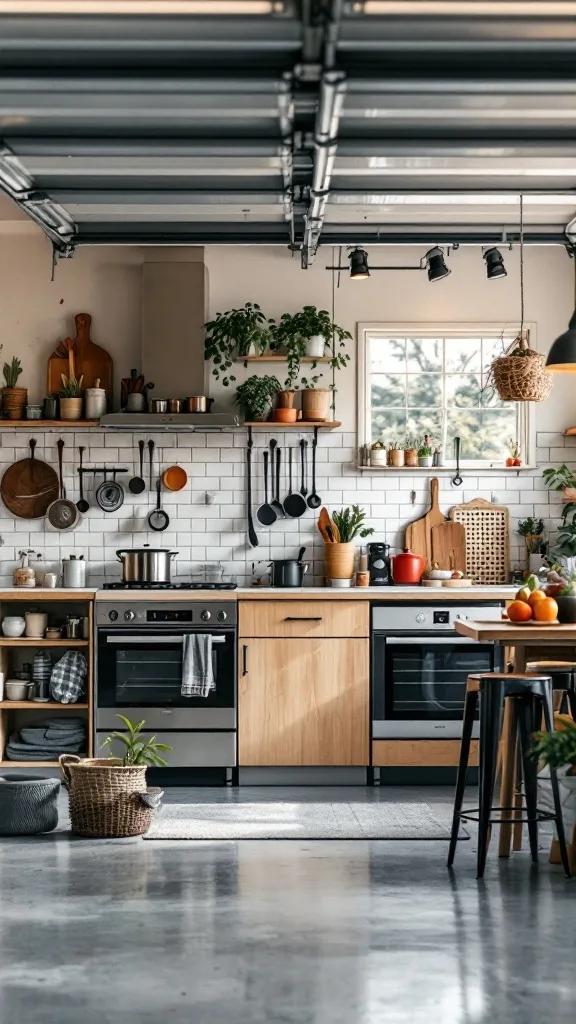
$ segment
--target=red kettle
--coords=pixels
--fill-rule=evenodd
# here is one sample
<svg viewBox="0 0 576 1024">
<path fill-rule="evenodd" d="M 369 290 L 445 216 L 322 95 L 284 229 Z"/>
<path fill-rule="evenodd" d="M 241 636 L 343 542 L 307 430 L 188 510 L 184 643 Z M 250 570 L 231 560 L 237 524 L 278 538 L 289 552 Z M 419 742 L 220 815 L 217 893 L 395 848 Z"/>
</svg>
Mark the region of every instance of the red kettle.
<svg viewBox="0 0 576 1024">
<path fill-rule="evenodd" d="M 409 548 L 404 548 L 402 553 L 394 556 L 391 560 L 392 568 L 392 575 L 394 584 L 419 585 L 426 566 L 426 560 L 421 556 L 410 551 Z"/>
</svg>

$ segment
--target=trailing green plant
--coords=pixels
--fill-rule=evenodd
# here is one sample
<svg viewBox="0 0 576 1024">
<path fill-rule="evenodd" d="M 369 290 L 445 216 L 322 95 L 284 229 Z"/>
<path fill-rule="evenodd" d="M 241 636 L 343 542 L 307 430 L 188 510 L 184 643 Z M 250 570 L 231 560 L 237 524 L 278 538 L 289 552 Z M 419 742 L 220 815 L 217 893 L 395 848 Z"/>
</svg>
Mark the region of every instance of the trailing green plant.
<svg viewBox="0 0 576 1024">
<path fill-rule="evenodd" d="M 265 419 L 276 395 L 281 389 L 281 385 L 275 376 L 263 376 L 253 375 L 236 388 L 234 401 L 242 410 L 246 419 L 251 420 L 258 420 Z"/>
<path fill-rule="evenodd" d="M 341 509 L 332 513 L 332 519 L 338 528 L 341 543 L 350 543 L 357 536 L 364 538 L 373 534 L 375 529 L 364 526 L 366 515 L 365 511 L 356 504 L 351 507 Z"/>
<path fill-rule="evenodd" d="M 114 731 L 102 742 L 102 749 L 111 746 L 113 739 L 123 744 L 126 750 L 123 760 L 124 766 L 142 766 L 165 767 L 167 763 L 160 755 L 158 751 L 169 752 L 173 748 L 165 743 L 156 742 L 155 736 L 145 740 L 140 734 L 146 720 L 142 720 L 136 724 L 132 723 L 128 718 L 121 714 L 115 715 L 123 722 L 126 727 L 127 732 Z M 110 757 L 116 756 L 110 753 Z"/>
<path fill-rule="evenodd" d="M 23 371 L 21 362 L 17 357 L 13 357 L 10 363 L 5 362 L 3 366 L 4 386 L 5 388 L 16 388 L 18 379 Z"/>
<path fill-rule="evenodd" d="M 67 377 L 65 374 L 61 374 L 61 378 L 63 386 L 62 390 L 60 392 L 60 397 L 69 398 L 76 398 L 81 397 L 82 393 L 83 375 L 79 379 Z"/>
<path fill-rule="evenodd" d="M 228 372 L 232 366 L 235 357 L 248 357 L 252 344 L 261 356 L 271 344 L 273 336 L 274 320 L 266 318 L 259 305 L 248 301 L 243 307 L 216 314 L 215 319 L 204 324 L 205 334 L 205 359 L 214 361 L 212 373 L 219 380 L 222 376 L 222 385 L 227 386 L 237 378 Z"/>
<path fill-rule="evenodd" d="M 539 732 L 534 735 L 535 743 L 531 752 L 533 758 L 544 763 L 554 770 L 560 769 L 566 765 L 571 765 L 568 775 L 576 775 L 576 723 L 567 715 L 555 715 L 555 732 Z"/>
<path fill-rule="evenodd" d="M 324 338 L 326 345 L 331 345 L 331 357 L 327 366 L 335 370 L 344 368 L 350 362 L 350 355 L 345 352 L 345 342 L 352 337 L 350 333 L 331 320 L 327 310 L 318 310 L 316 306 L 308 305 L 295 314 L 283 313 L 273 332 L 272 349 L 281 350 L 286 354 L 288 374 L 285 384 L 286 389 L 294 387 L 300 372 L 301 359 L 305 356 L 307 341 L 318 334 Z M 313 388 L 323 375 L 319 374 L 311 377 L 301 377 L 300 384 L 306 388 Z M 311 365 L 312 371 L 318 366 L 314 360 Z M 332 384 L 329 390 L 336 390 Z"/>
</svg>

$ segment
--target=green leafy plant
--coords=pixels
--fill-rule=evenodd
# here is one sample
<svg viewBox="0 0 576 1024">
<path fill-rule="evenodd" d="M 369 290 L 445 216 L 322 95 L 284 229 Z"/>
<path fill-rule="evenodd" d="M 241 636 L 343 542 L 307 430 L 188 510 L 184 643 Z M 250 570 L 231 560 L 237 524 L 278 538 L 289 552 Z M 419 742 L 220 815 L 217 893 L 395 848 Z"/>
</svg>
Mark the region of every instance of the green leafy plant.
<svg viewBox="0 0 576 1024">
<path fill-rule="evenodd" d="M 561 513 L 562 523 L 558 530 L 558 539 L 554 547 L 554 552 L 558 555 L 568 558 L 576 557 L 576 501 L 571 498 L 563 507 Z M 542 475 L 546 484 L 550 489 L 563 492 L 567 494 L 573 490 L 576 496 L 576 478 L 564 463 L 558 467 L 551 467 L 543 471 Z"/>
<path fill-rule="evenodd" d="M 334 370 L 343 368 L 350 362 L 350 355 L 345 352 L 345 342 L 352 337 L 350 333 L 331 320 L 327 310 L 318 310 L 316 306 L 308 305 L 295 314 L 283 313 L 273 332 L 272 349 L 281 350 L 286 354 L 288 374 L 285 384 L 286 389 L 294 387 L 300 372 L 301 360 L 306 353 L 306 345 L 310 338 L 319 335 L 323 337 L 326 344 L 332 346 L 332 353 L 328 366 Z M 310 377 L 302 377 L 300 383 L 306 388 L 313 388 L 320 378 L 321 374 Z M 314 360 L 311 365 L 313 370 L 318 366 Z"/>
<path fill-rule="evenodd" d="M 388 443 L 388 450 L 390 451 L 403 449 L 403 442 L 393 440 Z"/>
<path fill-rule="evenodd" d="M 16 388 L 18 379 L 23 371 L 22 368 L 21 362 L 18 358 L 13 357 L 10 363 L 5 362 L 3 366 L 4 386 L 7 388 Z"/>
<path fill-rule="evenodd" d="M 519 521 L 517 531 L 520 536 L 524 537 L 526 548 L 528 554 L 538 554 L 540 547 L 544 530 L 544 524 L 542 518 L 529 517 Z"/>
<path fill-rule="evenodd" d="M 60 397 L 69 398 L 80 398 L 82 394 L 83 374 L 78 381 L 75 377 L 70 378 L 63 374 L 61 376 L 63 387 L 60 393 Z"/>
<path fill-rule="evenodd" d="M 215 319 L 204 324 L 205 334 L 205 359 L 214 361 L 212 374 L 226 386 L 235 381 L 236 377 L 228 372 L 232 366 L 235 357 L 248 357 L 252 344 L 261 356 L 271 344 L 274 321 L 266 318 L 259 305 L 248 301 L 243 307 L 216 314 Z"/>
<path fill-rule="evenodd" d="M 113 740 L 117 740 L 125 746 L 126 750 L 123 760 L 124 766 L 134 766 L 143 765 L 159 767 L 164 767 L 168 763 L 160 756 L 159 751 L 168 752 L 172 750 L 171 746 L 156 741 L 155 735 L 145 741 L 141 736 L 141 732 L 146 720 L 142 720 L 136 724 L 132 723 L 129 719 L 121 714 L 116 715 L 126 726 L 127 732 L 114 731 L 102 742 L 102 749 L 111 746 Z"/>
<path fill-rule="evenodd" d="M 537 732 L 534 737 L 536 742 L 531 752 L 535 759 L 543 762 L 556 771 L 566 765 L 571 765 L 569 775 L 576 775 L 576 724 L 568 715 L 555 715 L 555 732 Z"/>
<path fill-rule="evenodd" d="M 238 386 L 235 395 L 235 402 L 242 410 L 246 419 L 251 420 L 260 420 L 265 419 L 276 395 L 281 389 L 281 385 L 275 376 L 262 376 L 254 375 Z"/>
<path fill-rule="evenodd" d="M 427 458 L 433 456 L 433 447 L 429 444 L 422 444 L 418 449 L 418 454 L 417 452 L 419 458 Z"/>
<path fill-rule="evenodd" d="M 350 543 L 357 536 L 364 538 L 373 534 L 375 529 L 364 526 L 366 515 L 365 511 L 357 505 L 339 510 L 332 513 L 332 519 L 338 528 L 341 543 Z"/>
</svg>

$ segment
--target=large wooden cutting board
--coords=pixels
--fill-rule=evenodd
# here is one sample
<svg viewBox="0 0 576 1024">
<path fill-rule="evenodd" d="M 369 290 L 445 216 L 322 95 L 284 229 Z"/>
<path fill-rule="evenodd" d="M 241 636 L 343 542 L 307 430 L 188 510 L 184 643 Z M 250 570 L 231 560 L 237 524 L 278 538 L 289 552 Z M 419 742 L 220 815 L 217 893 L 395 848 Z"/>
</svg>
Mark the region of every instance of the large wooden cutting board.
<svg viewBox="0 0 576 1024">
<path fill-rule="evenodd" d="M 431 478 L 431 507 L 425 516 L 406 527 L 405 540 L 405 546 L 415 553 L 420 555 L 426 559 L 426 568 L 430 568 L 432 561 L 432 553 L 431 532 L 432 528 L 445 522 L 445 517 L 439 508 L 438 497 L 439 483 L 438 478 Z"/>
<path fill-rule="evenodd" d="M 36 440 L 32 439 L 29 443 L 30 449 L 30 457 L 19 461 L 8 467 L 3 476 L 0 487 L 0 495 L 5 506 L 15 516 L 26 519 L 38 519 L 44 516 L 50 504 L 59 497 L 59 482 L 57 474 L 51 466 L 35 457 Z"/>
<path fill-rule="evenodd" d="M 73 351 L 75 372 L 77 379 L 83 376 L 83 389 L 95 387 L 96 380 L 100 379 L 100 387 L 105 389 L 109 407 L 111 409 L 113 380 L 113 360 L 107 351 L 92 341 L 90 336 L 91 316 L 85 312 L 75 315 L 76 335 L 74 339 L 66 339 L 58 345 L 48 361 L 48 394 L 60 393 L 62 386 L 61 374 L 69 375 L 69 349 Z"/>
<path fill-rule="evenodd" d="M 466 531 L 464 526 L 461 522 L 449 521 L 433 527 L 431 531 L 432 563 L 437 564 L 439 569 L 446 569 L 459 570 L 466 574 Z"/>
<path fill-rule="evenodd" d="M 499 585 L 508 583 L 510 567 L 509 538 L 509 509 L 505 506 L 497 506 L 482 498 L 477 498 L 465 504 L 454 506 L 450 512 L 450 520 L 463 524 L 466 531 L 466 574 L 480 584 Z"/>
</svg>

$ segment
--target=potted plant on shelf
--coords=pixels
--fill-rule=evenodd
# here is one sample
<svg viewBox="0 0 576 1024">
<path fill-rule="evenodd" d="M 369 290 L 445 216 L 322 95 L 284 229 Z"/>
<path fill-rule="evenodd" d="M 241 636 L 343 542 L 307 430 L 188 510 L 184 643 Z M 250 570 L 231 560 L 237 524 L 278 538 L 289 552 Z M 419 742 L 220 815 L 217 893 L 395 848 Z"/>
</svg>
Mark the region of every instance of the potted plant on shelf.
<svg viewBox="0 0 576 1024">
<path fill-rule="evenodd" d="M 82 392 L 83 376 L 78 380 L 73 376 L 68 376 L 61 374 L 63 387 L 60 393 L 60 415 L 62 420 L 72 421 L 81 419 L 82 415 L 83 401 Z"/>
<path fill-rule="evenodd" d="M 385 466 L 387 463 L 387 452 L 385 444 L 381 440 L 377 440 L 372 445 L 370 449 L 370 466 Z"/>
<path fill-rule="evenodd" d="M 17 382 L 22 372 L 22 366 L 19 358 L 13 357 L 10 363 L 4 363 L 3 370 L 4 382 L 4 386 L 1 390 L 2 402 L 2 415 L 6 418 L 14 420 L 19 420 L 24 418 L 24 411 L 27 404 L 27 397 L 28 393 L 26 388 L 17 387 Z"/>
<path fill-rule="evenodd" d="M 264 376 L 252 375 L 236 389 L 234 402 L 242 409 L 244 417 L 247 421 L 263 421 L 267 419 L 274 400 L 281 388 L 280 384 L 275 376 Z"/>
<path fill-rule="evenodd" d="M 102 747 L 110 747 L 113 742 L 124 747 L 124 757 L 84 759 L 72 754 L 62 754 L 59 759 L 65 786 L 69 792 L 71 825 L 73 833 L 96 838 L 103 838 L 142 835 L 150 826 L 155 808 L 159 805 L 163 793 L 159 788 L 146 788 L 146 767 L 166 767 L 166 762 L 159 752 L 168 752 L 172 747 L 156 741 L 156 737 L 144 738 L 141 731 L 145 723 L 144 719 L 135 725 L 127 718 L 119 713 L 119 718 L 126 728 L 126 732 L 115 731 L 103 742 Z"/>
<path fill-rule="evenodd" d="M 388 445 L 388 456 L 387 460 L 389 465 L 393 467 L 404 467 L 405 455 L 403 444 L 397 441 L 391 441 Z"/>
<path fill-rule="evenodd" d="M 507 440 L 506 445 L 509 453 L 505 463 L 508 468 L 521 466 L 521 447 L 519 441 L 518 441 L 511 438 Z"/>
<path fill-rule="evenodd" d="M 274 320 L 267 319 L 258 304 L 247 302 L 243 307 L 216 314 L 215 319 L 204 324 L 205 334 L 205 359 L 214 361 L 212 374 L 226 386 L 235 381 L 236 377 L 228 372 L 232 366 L 235 358 L 243 358 L 253 354 L 262 356 L 271 343 Z"/>
<path fill-rule="evenodd" d="M 327 543 L 324 548 L 325 558 L 325 574 L 328 579 L 351 579 L 354 574 L 354 569 L 356 546 L 354 542 L 355 537 L 365 538 L 373 534 L 375 529 L 365 526 L 366 512 L 357 505 L 333 512 L 332 521 L 337 529 L 338 540 L 334 543 Z"/>
<path fill-rule="evenodd" d="M 524 538 L 528 560 L 528 567 L 530 572 L 537 572 L 541 568 L 543 556 L 542 548 L 543 544 L 543 540 L 544 524 L 542 519 L 533 517 L 529 517 L 519 521 L 517 530 L 518 534 Z"/>
<path fill-rule="evenodd" d="M 349 332 L 332 321 L 326 310 L 319 310 L 314 306 L 304 306 L 302 310 L 295 314 L 283 313 L 273 332 L 272 348 L 277 351 L 282 351 L 286 357 L 288 374 L 285 383 L 287 395 L 292 394 L 300 373 L 301 360 L 305 357 L 312 358 L 312 371 L 316 369 L 317 364 L 314 360 L 322 358 L 327 346 L 332 345 L 328 366 L 335 371 L 343 368 L 350 362 L 350 355 L 345 352 L 345 342 L 352 337 Z M 301 380 L 302 392 L 302 416 L 305 421 L 320 422 L 326 420 L 328 408 L 329 392 L 335 390 L 334 385 L 327 389 L 316 388 L 316 384 L 321 378 L 321 373 Z"/>
<path fill-rule="evenodd" d="M 428 435 L 424 435 L 424 437 L 418 448 L 417 454 L 419 467 L 431 467 L 433 462 L 433 448 Z"/>
<path fill-rule="evenodd" d="M 416 467 L 419 465 L 418 458 L 418 453 L 419 441 L 415 438 L 407 437 L 405 441 L 404 454 L 404 465 L 410 467 Z"/>
</svg>

